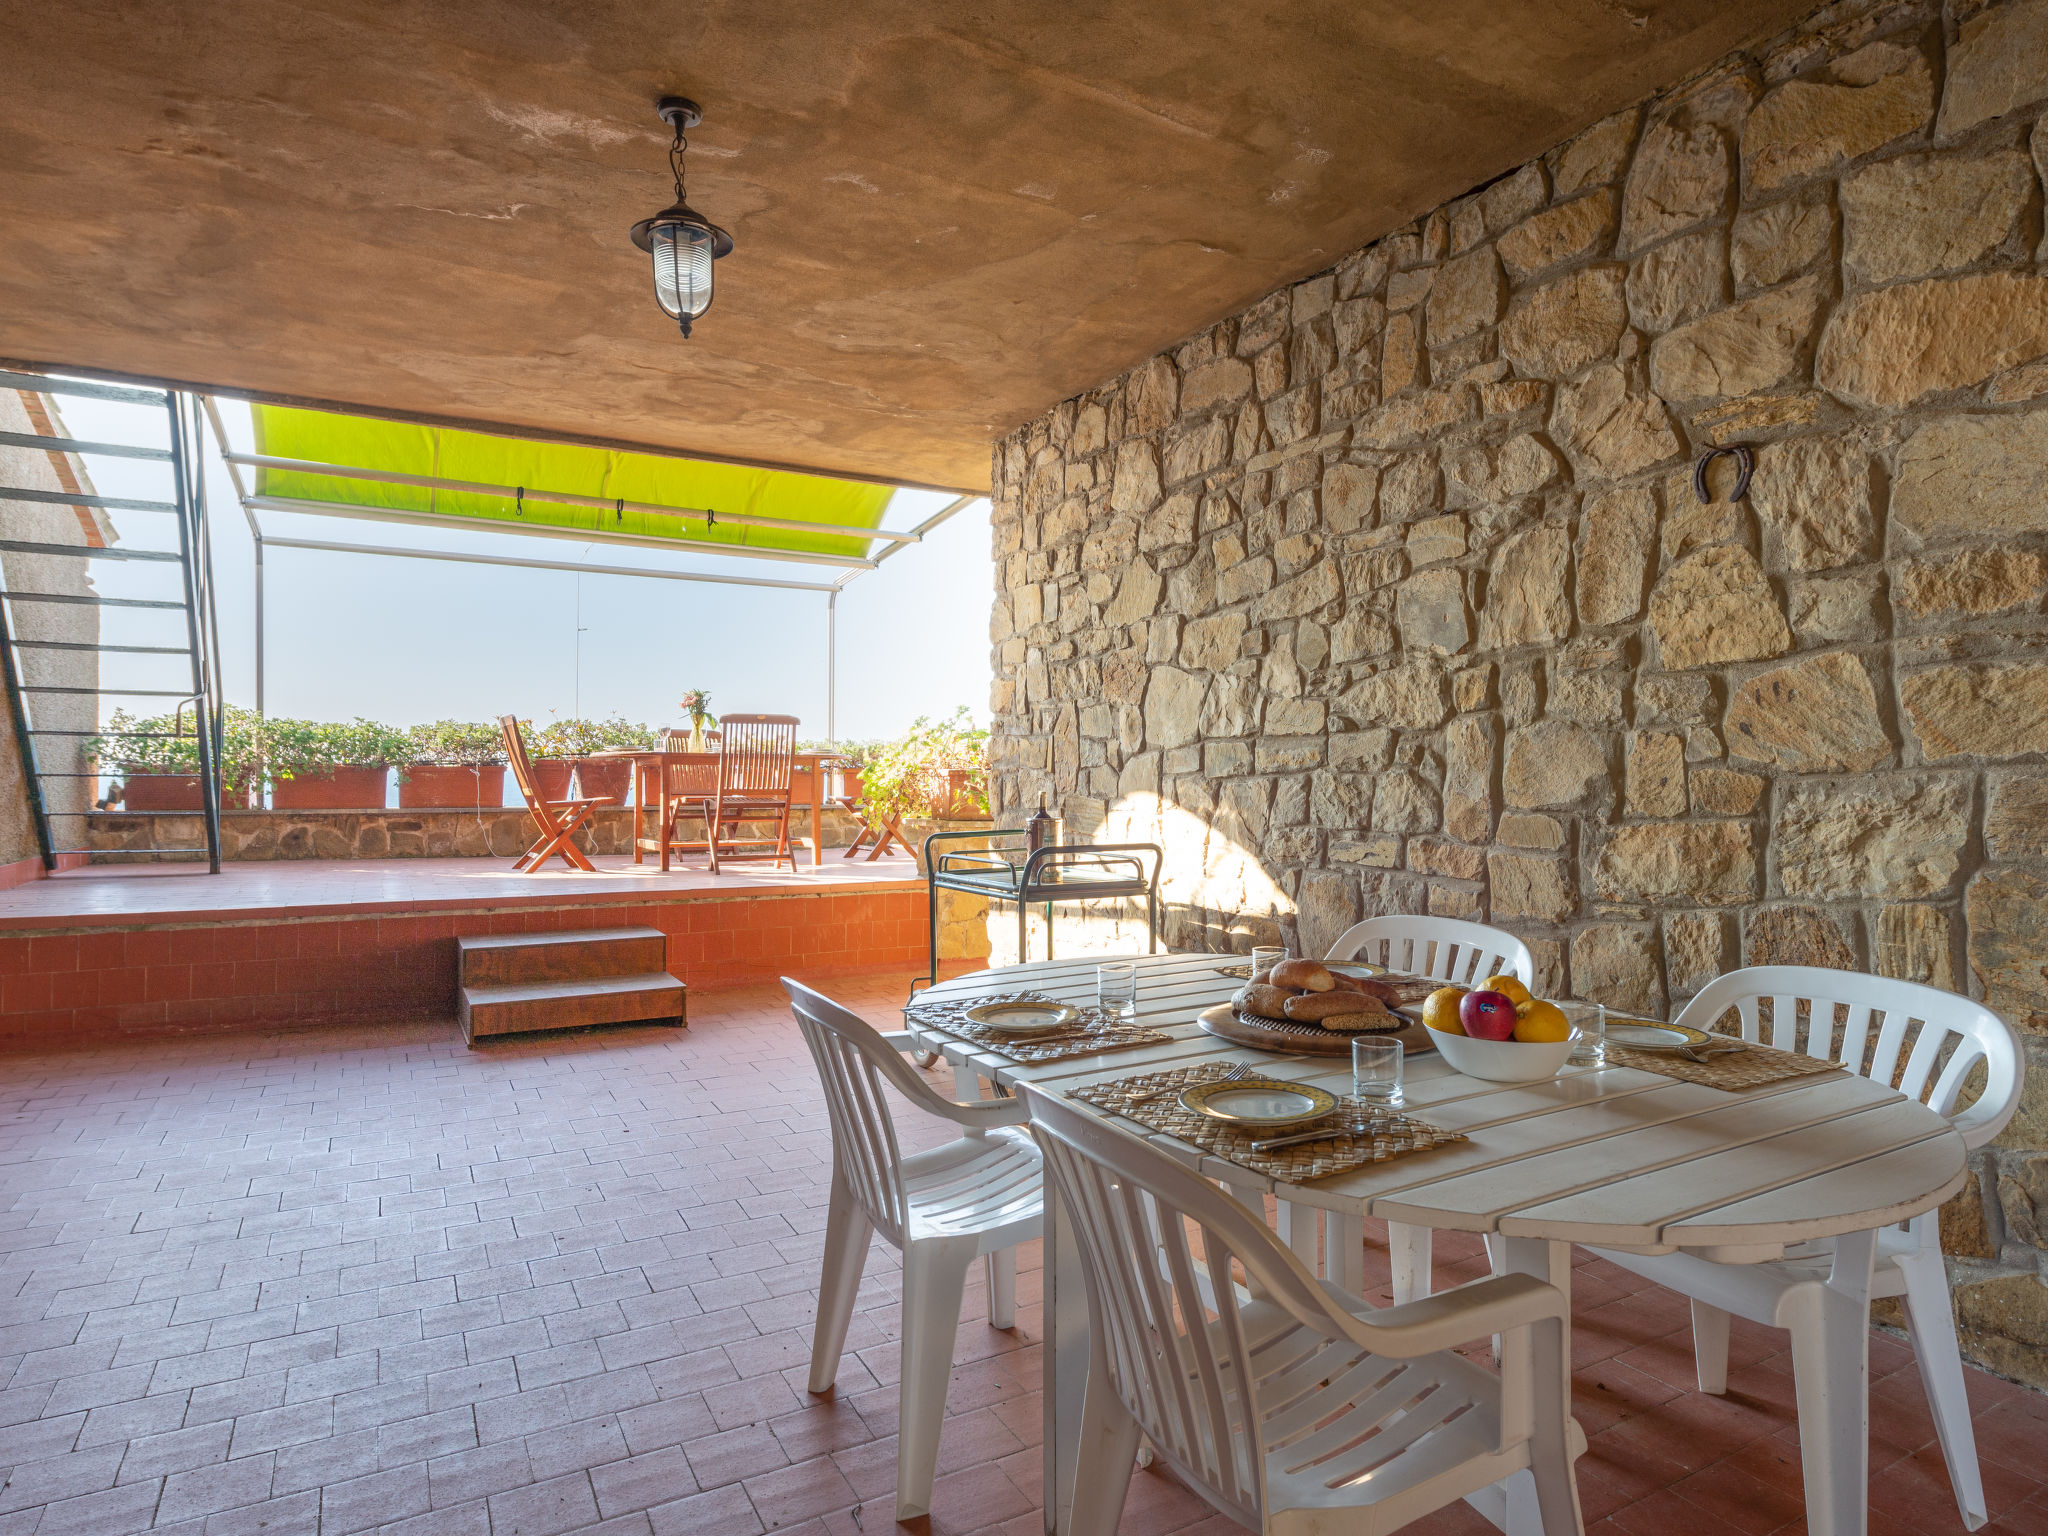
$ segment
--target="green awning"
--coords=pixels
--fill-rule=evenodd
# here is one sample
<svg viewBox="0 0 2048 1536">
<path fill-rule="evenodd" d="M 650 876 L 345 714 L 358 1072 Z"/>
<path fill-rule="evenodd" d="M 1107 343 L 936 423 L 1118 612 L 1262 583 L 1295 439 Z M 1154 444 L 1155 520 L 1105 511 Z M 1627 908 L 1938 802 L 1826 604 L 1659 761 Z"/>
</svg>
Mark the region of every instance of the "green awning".
<svg viewBox="0 0 2048 1536">
<path fill-rule="evenodd" d="M 254 403 L 256 456 L 510 488 L 504 496 L 357 479 L 259 465 L 254 493 L 265 498 L 470 520 L 494 532 L 575 530 L 605 536 L 733 545 L 737 548 L 861 558 L 870 556 L 869 538 L 726 521 L 729 516 L 768 517 L 861 530 L 877 529 L 894 488 L 790 471 L 758 469 Z M 533 499 L 536 490 L 589 497 L 611 505 L 588 507 Z M 634 509 L 636 502 L 711 514 L 710 518 Z"/>
</svg>

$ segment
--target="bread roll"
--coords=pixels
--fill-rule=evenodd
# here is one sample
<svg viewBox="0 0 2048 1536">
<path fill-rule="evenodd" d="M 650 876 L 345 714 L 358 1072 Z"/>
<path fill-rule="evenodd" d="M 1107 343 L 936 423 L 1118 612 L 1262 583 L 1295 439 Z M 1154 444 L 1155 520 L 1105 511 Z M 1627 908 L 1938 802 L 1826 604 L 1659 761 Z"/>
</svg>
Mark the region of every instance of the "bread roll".
<svg viewBox="0 0 2048 1536">
<path fill-rule="evenodd" d="M 1349 1033 L 1390 1032 L 1404 1028 L 1406 1021 L 1381 1007 L 1366 1011 L 1334 1014 L 1319 1021 L 1321 1027 L 1328 1031 Z"/>
<path fill-rule="evenodd" d="M 1285 1005 L 1292 995 L 1283 989 L 1267 985 L 1243 987 L 1233 998 L 1233 1005 L 1240 1013 L 1276 1020 L 1287 1019 Z"/>
<path fill-rule="evenodd" d="M 1285 1004 L 1286 1017 L 1301 1022 L 1317 1022 L 1334 1015 L 1364 1011 L 1382 1011 L 1376 1001 L 1356 992 L 1334 989 L 1328 992 L 1296 994 L 1288 998 Z"/>
<path fill-rule="evenodd" d="M 1274 986 L 1319 993 L 1329 992 L 1336 984 L 1336 976 L 1322 962 L 1308 959 L 1288 959 L 1273 967 L 1271 979 Z"/>
<path fill-rule="evenodd" d="M 1249 984 L 1256 986 L 1271 985 L 1271 968 L 1255 972 L 1249 976 Z"/>
</svg>

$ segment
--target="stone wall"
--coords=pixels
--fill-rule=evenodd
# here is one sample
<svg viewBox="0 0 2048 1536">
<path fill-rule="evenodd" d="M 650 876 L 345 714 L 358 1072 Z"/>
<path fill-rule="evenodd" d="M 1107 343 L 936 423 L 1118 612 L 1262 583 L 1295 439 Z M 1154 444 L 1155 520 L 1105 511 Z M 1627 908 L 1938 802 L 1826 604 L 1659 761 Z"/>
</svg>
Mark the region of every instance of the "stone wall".
<svg viewBox="0 0 2048 1536">
<path fill-rule="evenodd" d="M 1662 1013 L 1735 964 L 1781 961 L 1864 968 L 1970 991 L 2022 1029 L 2034 1072 L 2020 1114 L 1945 1216 L 1966 1348 L 1997 1369 L 2048 1382 L 2048 987 L 2041 962 L 2048 931 L 2048 276 L 2043 268 L 2042 176 L 2048 157 L 2048 0 L 1841 6 L 1584 134 L 1014 432 L 995 449 L 995 753 L 999 819 L 1050 795 L 1074 824 L 1166 843 L 1171 937 L 1179 947 L 1231 949 L 1276 936 L 1313 953 L 1362 913 L 1420 911 L 1491 920 L 1530 941 L 1551 991 Z M 1716 461 L 1709 505 L 1689 485 L 1696 454 L 1732 442 L 1756 446 L 1748 499 L 1728 501 L 1733 463 Z"/>
</svg>

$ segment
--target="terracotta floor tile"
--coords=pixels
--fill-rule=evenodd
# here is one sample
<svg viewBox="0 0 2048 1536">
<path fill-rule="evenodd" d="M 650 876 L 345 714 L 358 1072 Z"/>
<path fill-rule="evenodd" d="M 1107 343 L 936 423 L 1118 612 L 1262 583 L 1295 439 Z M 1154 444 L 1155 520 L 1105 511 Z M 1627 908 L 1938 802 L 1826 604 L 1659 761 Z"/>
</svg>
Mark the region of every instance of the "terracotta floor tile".
<svg viewBox="0 0 2048 1536">
<path fill-rule="evenodd" d="M 688 1030 L 621 1030 L 467 1051 L 448 1026 L 355 1026 L 269 1038 L 208 1038 L 11 1060 L 0 1101 L 0 1458 L 16 1463 L 0 1495 L 0 1536 L 137 1536 L 156 1518 L 176 1536 L 549 1533 L 874 1536 L 893 1502 L 902 1270 L 893 1249 L 871 1252 L 835 1391 L 809 1394 L 809 1339 L 831 1168 L 825 1119 L 799 1092 L 812 1071 L 777 990 L 757 986 L 694 996 Z M 1589 1254 L 1575 1257 L 1575 1405 L 1593 1444 L 1579 1471 L 1589 1531 L 1605 1536 L 1798 1536 L 1804 1525 L 1791 1378 L 1783 1334 L 1737 1323 L 1725 1399 L 1695 1392 L 1686 1303 Z M 970 1278 L 959 1331 L 932 1514 L 911 1536 L 1036 1536 L 1041 1465 L 1041 1253 L 1021 1251 L 1018 1328 L 988 1329 L 983 1278 Z M 1928 1536 L 1960 1530 L 1910 1355 L 1896 1337 L 1873 1336 L 1873 1536 Z M 1972 1370 L 1970 1386 L 1997 1533 L 2048 1536 L 2048 1400 Z M 1122 1536 L 1223 1536 L 1237 1528 L 1158 1469 L 1134 1475 Z M 826 986 L 878 1023 L 895 1024 L 905 978 L 865 977 Z M 1485 1272 L 1484 1246 L 1466 1234 L 1438 1235 L 1438 1284 Z M 1478 1536 L 1490 1526 L 1461 1504 L 1410 1527 L 1424 1536 Z M 1386 1285 L 1384 1232 L 1368 1224 L 1368 1287 Z M 907 1121 L 907 1148 L 951 1134 Z"/>
</svg>

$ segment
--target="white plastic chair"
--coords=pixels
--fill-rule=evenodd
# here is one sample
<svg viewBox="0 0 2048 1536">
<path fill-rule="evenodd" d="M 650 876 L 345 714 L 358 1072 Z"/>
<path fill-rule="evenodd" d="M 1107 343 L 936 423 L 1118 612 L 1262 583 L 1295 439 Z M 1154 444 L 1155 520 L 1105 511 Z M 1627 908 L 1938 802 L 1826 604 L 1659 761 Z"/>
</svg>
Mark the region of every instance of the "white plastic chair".
<svg viewBox="0 0 2048 1536">
<path fill-rule="evenodd" d="M 1331 946 L 1326 961 L 1359 961 L 1467 987 L 1489 975 L 1512 974 L 1527 985 L 1534 981 L 1534 963 L 1526 944 L 1512 935 L 1484 924 L 1439 917 L 1392 915 L 1365 919 L 1344 932 Z"/>
<path fill-rule="evenodd" d="M 1042 1210 L 1040 1155 L 1022 1125 L 1026 1108 L 1013 1098 L 960 1104 L 936 1094 L 899 1054 L 912 1047 L 908 1033 L 883 1034 L 832 1000 L 784 977 L 796 1019 L 820 1073 L 830 1119 L 834 1164 L 809 1390 L 825 1393 L 836 1378 L 871 1235 L 877 1233 L 903 1252 L 903 1328 L 898 1440 L 896 1520 L 928 1514 L 957 1326 L 967 1272 L 978 1255 L 988 1259 L 990 1325 L 1004 1330 L 1015 1324 L 1015 1245 L 1040 1235 Z M 902 1156 L 884 1081 L 921 1109 L 965 1127 L 965 1135 L 933 1149 Z"/>
<path fill-rule="evenodd" d="M 1869 1297 L 1903 1297 L 1912 1345 L 1963 1520 L 1973 1530 L 1988 1518 L 1935 1210 L 1878 1232 L 1867 1288 L 1863 1285 L 1861 1247 L 1851 1258 L 1847 1238 L 1808 1242 L 1789 1249 L 1782 1260 L 1751 1264 L 1723 1263 L 1683 1252 L 1652 1256 L 1595 1248 L 1601 1257 L 1691 1297 L 1699 1390 L 1716 1395 L 1726 1391 L 1730 1313 L 1791 1332 L 1809 1529 L 1829 1530 L 1867 1479 L 1867 1445 L 1831 1444 L 1822 1414 L 1830 1391 L 1842 1390 L 1846 1352 L 1862 1361 Z M 1948 1117 L 1972 1151 L 1998 1135 L 2017 1107 L 2024 1073 L 2023 1056 L 2011 1027 L 1981 1004 L 1951 992 L 1900 980 L 1814 967 L 1770 966 L 1738 970 L 1715 979 L 1682 1009 L 1677 1021 L 1703 1030 L 1736 1009 L 1744 1039 L 1843 1063 L 1848 1069 L 1898 1089 Z M 1958 1097 L 1980 1063 L 1986 1075 L 1982 1092 L 1959 1112 Z M 1837 1259 L 1850 1260 L 1859 1273 L 1836 1276 Z M 1759 1003 L 1772 1004 L 1767 1041 Z M 1860 1305 L 1844 1308 L 1838 1299 L 1861 1291 Z"/>
<path fill-rule="evenodd" d="M 1360 1298 L 1312 1276 L 1255 1215 L 1161 1151 L 1029 1086 L 1022 1090 L 1048 1170 L 1071 1216 L 1092 1318 L 1074 1490 L 1074 1536 L 1111 1536 L 1117 1528 L 1141 1434 L 1186 1483 L 1232 1519 L 1271 1536 L 1374 1536 L 1527 1469 L 1533 1476 L 1544 1536 L 1582 1530 L 1572 1463 L 1586 1443 L 1570 1412 L 1563 1293 L 1531 1275 L 1488 1278 L 1412 1305 L 1376 1311 Z M 1453 1349 L 1498 1331 L 1503 1337 L 1502 1373 L 1495 1378 Z"/>
<path fill-rule="evenodd" d="M 1491 975 L 1512 975 L 1527 985 L 1534 984 L 1535 970 L 1532 956 L 1523 941 L 1502 930 L 1470 921 L 1430 916 L 1390 915 L 1365 919 L 1344 932 L 1331 946 L 1326 961 L 1360 961 L 1468 987 Z M 1430 1294 L 1433 1237 L 1429 1228 L 1388 1222 L 1388 1241 L 1392 1295 L 1398 1305 Z"/>
</svg>

